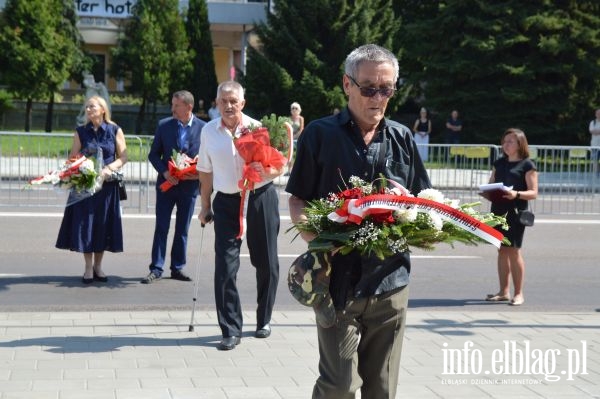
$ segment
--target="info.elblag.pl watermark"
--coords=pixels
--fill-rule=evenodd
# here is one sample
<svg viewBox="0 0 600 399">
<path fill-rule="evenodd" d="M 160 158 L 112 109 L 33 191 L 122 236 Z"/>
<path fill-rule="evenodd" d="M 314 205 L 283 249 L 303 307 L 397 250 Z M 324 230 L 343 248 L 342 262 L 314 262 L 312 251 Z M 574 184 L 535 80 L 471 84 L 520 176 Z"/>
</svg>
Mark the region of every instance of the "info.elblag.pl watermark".
<svg viewBox="0 0 600 399">
<path fill-rule="evenodd" d="M 576 375 L 587 375 L 587 341 L 582 340 L 577 343 L 577 347 L 560 349 L 556 348 L 543 349 L 535 348 L 530 341 L 503 340 L 501 347 L 494 349 L 487 348 L 484 350 L 476 347 L 475 343 L 471 341 L 466 341 L 461 348 L 450 348 L 448 343 L 443 343 L 442 348 L 443 357 L 442 384 L 453 385 L 460 385 L 467 384 L 476 385 L 541 384 L 543 380 L 549 382 L 557 382 L 564 378 L 568 381 L 573 381 Z"/>
</svg>

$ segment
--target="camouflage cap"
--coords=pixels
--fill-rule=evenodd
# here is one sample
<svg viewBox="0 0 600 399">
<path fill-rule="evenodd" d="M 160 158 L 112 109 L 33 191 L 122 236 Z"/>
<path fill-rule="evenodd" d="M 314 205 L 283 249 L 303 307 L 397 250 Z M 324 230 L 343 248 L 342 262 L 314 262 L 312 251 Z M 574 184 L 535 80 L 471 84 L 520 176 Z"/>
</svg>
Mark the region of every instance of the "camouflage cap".
<svg viewBox="0 0 600 399">
<path fill-rule="evenodd" d="M 315 310 L 317 322 L 323 327 L 328 328 L 335 324 L 336 319 L 335 310 L 329 291 L 329 284 L 331 273 L 331 259 L 329 253 L 319 252 L 312 252 L 308 251 L 296 258 L 289 269 L 288 276 L 288 287 L 292 295 L 297 301 L 303 305 L 312 307 Z"/>
</svg>

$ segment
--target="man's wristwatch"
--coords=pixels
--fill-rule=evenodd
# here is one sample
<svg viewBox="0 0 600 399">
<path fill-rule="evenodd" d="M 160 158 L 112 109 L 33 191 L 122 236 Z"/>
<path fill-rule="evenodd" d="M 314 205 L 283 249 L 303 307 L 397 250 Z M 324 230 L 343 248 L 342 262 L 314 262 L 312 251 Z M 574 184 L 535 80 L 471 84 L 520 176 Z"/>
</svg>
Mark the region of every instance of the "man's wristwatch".
<svg viewBox="0 0 600 399">
<path fill-rule="evenodd" d="M 518 190 L 516 193 L 516 199 L 520 199 L 520 193 Z"/>
</svg>

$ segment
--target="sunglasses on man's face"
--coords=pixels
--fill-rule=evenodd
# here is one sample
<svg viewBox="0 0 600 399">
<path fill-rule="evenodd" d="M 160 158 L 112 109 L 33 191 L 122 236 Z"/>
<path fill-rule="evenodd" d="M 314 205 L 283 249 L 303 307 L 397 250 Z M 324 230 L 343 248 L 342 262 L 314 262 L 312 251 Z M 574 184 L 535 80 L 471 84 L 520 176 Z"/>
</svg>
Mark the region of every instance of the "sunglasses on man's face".
<svg viewBox="0 0 600 399">
<path fill-rule="evenodd" d="M 395 88 L 389 87 L 378 88 L 368 87 L 362 87 L 358 84 L 354 78 L 349 75 L 346 75 L 353 83 L 355 85 L 359 88 L 361 96 L 366 97 L 373 97 L 379 93 L 383 97 L 388 98 L 394 95 L 395 91 Z"/>
</svg>

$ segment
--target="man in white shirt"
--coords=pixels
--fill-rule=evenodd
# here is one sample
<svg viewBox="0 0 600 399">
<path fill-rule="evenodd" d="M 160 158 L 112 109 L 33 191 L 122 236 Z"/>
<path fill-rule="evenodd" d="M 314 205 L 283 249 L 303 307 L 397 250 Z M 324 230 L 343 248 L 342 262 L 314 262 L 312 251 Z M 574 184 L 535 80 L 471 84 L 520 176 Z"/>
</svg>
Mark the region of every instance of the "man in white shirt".
<svg viewBox="0 0 600 399">
<path fill-rule="evenodd" d="M 221 117 L 210 121 L 203 129 L 198 165 L 201 195 L 201 209 L 198 219 L 204 224 L 214 221 L 215 237 L 215 296 L 218 320 L 223 338 L 217 348 L 221 350 L 231 350 L 241 342 L 243 319 L 239 295 L 236 284 L 236 277 L 240 264 L 239 256 L 242 239 L 237 238 L 240 228 L 240 208 L 242 197 L 238 183 L 242 178 L 245 161 L 236 149 L 234 142 L 242 133 L 243 129 L 252 126 L 261 126 L 259 122 L 242 113 L 245 103 L 243 86 L 234 81 L 220 83 L 217 92 L 217 104 Z M 266 338 L 271 334 L 270 321 L 276 293 L 279 275 L 277 248 L 277 237 L 280 226 L 278 195 L 272 180 L 283 172 L 283 168 L 277 169 L 271 168 L 265 169 L 259 161 L 248 165 L 257 171 L 262 181 L 255 184 L 254 189 L 247 192 L 248 202 L 246 214 L 247 224 L 247 241 L 252 265 L 257 269 L 257 329 L 254 335 L 258 338 Z M 211 205 L 211 196 L 213 189 L 216 193 Z"/>
<path fill-rule="evenodd" d="M 220 113 L 219 109 L 218 109 L 215 101 L 211 101 L 211 106 L 208 111 L 208 115 L 210 120 L 216 119 L 220 117 L 221 116 Z"/>
</svg>

